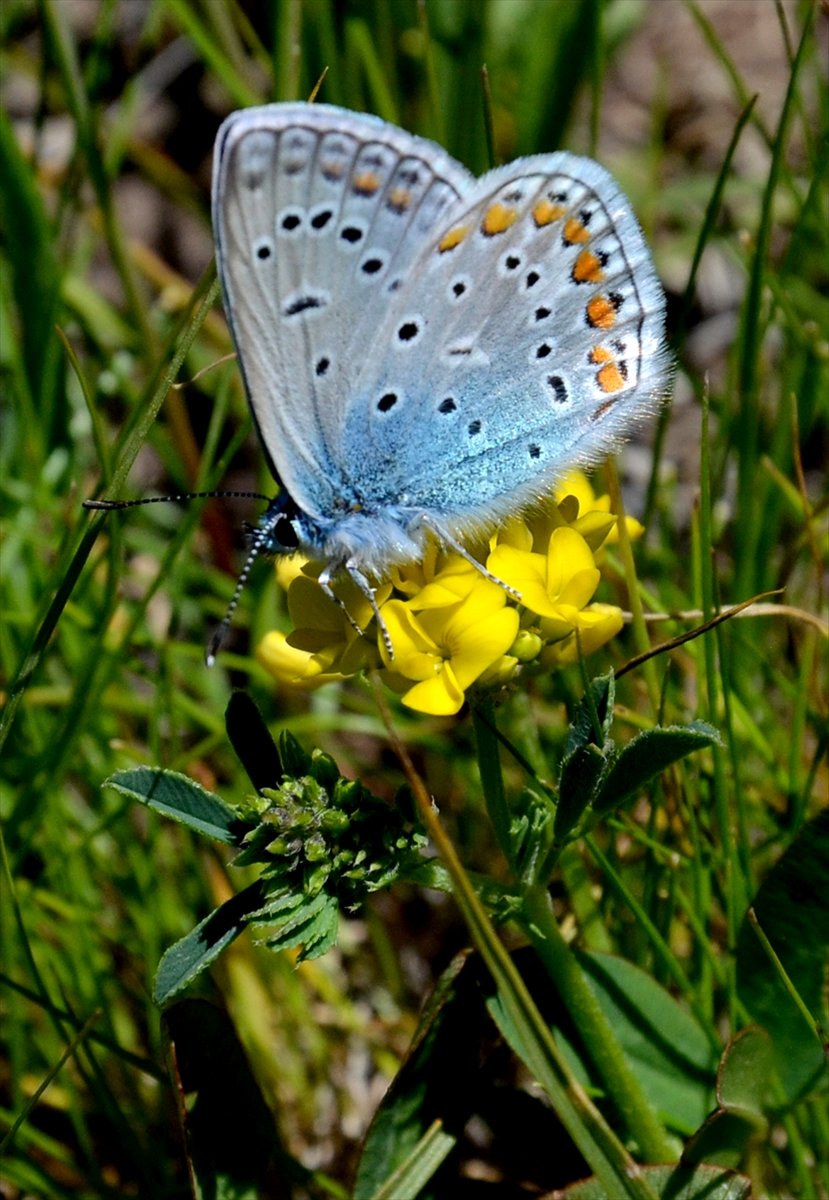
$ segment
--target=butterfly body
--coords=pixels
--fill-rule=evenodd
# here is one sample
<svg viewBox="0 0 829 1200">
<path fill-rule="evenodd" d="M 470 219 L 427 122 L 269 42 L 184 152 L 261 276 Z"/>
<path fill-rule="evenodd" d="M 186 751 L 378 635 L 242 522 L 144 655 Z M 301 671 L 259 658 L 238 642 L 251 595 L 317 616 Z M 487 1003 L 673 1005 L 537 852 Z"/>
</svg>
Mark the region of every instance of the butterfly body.
<svg viewBox="0 0 829 1200">
<path fill-rule="evenodd" d="M 595 465 L 662 402 L 670 370 L 664 339 L 664 297 L 631 207 L 608 174 L 593 161 L 562 152 L 519 159 L 477 179 L 435 145 L 379 120 L 325 105 L 277 104 L 235 113 L 221 126 L 216 145 L 213 199 L 217 260 L 226 308 L 253 413 L 270 468 L 283 490 L 260 521 L 258 549 L 274 552 L 299 550 L 326 563 L 326 578 L 343 570 L 365 588 L 395 565 L 419 558 L 430 535 L 452 546 L 484 533 L 515 512 L 540 503 L 569 468 Z"/>
<path fill-rule="evenodd" d="M 259 522 L 259 530 L 264 539 L 261 550 L 269 554 L 292 553 L 298 550 L 310 557 L 330 564 L 330 575 L 344 569 L 377 580 L 392 566 L 415 561 L 422 556 L 427 535 L 431 530 L 439 537 L 439 530 L 424 523 L 424 514 L 382 498 L 366 505 L 354 496 L 349 500 L 349 489 L 342 487 L 336 513 L 320 518 L 313 518 L 299 510 L 286 492 L 281 493 L 265 512 Z"/>
</svg>

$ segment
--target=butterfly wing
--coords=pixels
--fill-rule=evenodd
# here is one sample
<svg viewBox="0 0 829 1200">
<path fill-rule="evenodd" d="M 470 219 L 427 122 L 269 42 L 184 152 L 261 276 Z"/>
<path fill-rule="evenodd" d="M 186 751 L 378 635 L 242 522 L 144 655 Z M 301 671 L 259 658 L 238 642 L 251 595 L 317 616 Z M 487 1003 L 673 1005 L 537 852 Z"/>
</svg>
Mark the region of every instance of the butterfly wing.
<svg viewBox="0 0 829 1200">
<path fill-rule="evenodd" d="M 631 207 L 608 174 L 594 161 L 558 153 L 521 159 L 480 178 L 429 235 L 374 335 L 374 349 L 353 386 L 335 455 L 344 462 L 358 462 L 368 503 L 398 503 L 424 512 L 453 533 L 482 526 L 540 498 L 572 465 L 591 466 L 615 449 L 632 427 L 657 408 L 666 391 L 670 366 L 664 340 L 664 297 Z"/>
<path fill-rule="evenodd" d="M 244 110 L 229 117 L 218 134 L 214 163 L 213 216 L 219 274 L 227 313 L 255 420 L 270 466 L 300 509 L 312 518 L 329 517 L 337 511 L 351 444 L 342 436 L 346 407 L 362 365 L 371 358 L 375 335 L 388 305 L 444 214 L 474 183 L 474 179 L 439 147 L 374 118 L 323 105 L 279 104 Z"/>
</svg>

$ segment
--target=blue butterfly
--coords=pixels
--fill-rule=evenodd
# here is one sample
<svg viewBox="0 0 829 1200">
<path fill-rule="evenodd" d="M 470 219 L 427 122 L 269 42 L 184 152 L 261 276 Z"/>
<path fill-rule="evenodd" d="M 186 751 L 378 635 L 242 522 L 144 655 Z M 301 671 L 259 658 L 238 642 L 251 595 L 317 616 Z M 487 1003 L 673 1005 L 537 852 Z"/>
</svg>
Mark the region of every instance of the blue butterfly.
<svg viewBox="0 0 829 1200">
<path fill-rule="evenodd" d="M 223 299 L 259 436 L 280 492 L 259 521 L 237 594 L 256 555 L 301 552 L 325 564 L 319 581 L 331 596 L 331 580 L 343 572 L 374 603 L 372 586 L 396 565 L 420 559 L 428 538 L 469 557 L 463 545 L 520 511 L 539 504 L 570 467 L 591 467 L 619 446 L 627 432 L 658 409 L 669 385 L 670 361 L 664 337 L 665 301 L 645 241 L 628 202 L 606 171 L 593 161 L 564 152 L 520 158 L 477 179 L 438 146 L 375 118 L 320 104 L 293 103 L 252 108 L 230 115 L 218 133 L 214 160 L 213 222 Z M 210 644 L 209 662 L 221 640 L 224 625 Z"/>
</svg>

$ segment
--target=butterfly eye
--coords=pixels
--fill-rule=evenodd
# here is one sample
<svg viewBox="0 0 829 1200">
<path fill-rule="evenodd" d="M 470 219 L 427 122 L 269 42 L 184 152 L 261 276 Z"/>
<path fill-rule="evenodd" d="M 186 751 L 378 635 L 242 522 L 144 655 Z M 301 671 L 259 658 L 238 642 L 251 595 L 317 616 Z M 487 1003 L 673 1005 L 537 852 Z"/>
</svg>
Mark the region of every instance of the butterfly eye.
<svg viewBox="0 0 829 1200">
<path fill-rule="evenodd" d="M 286 551 L 296 550 L 299 545 L 299 539 L 293 523 L 287 515 L 281 515 L 270 532 L 272 541 L 274 546 Z"/>
</svg>

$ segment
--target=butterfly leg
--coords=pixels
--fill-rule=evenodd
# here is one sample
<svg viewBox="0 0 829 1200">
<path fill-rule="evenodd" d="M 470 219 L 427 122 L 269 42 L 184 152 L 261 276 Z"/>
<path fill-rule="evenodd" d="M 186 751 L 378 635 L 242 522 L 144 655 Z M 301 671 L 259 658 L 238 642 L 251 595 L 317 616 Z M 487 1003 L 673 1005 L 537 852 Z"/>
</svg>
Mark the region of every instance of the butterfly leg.
<svg viewBox="0 0 829 1200">
<path fill-rule="evenodd" d="M 442 543 L 469 563 L 487 580 L 496 584 L 509 594 L 512 598 L 520 602 L 522 598 L 521 593 L 492 573 L 469 553 L 464 546 L 450 535 L 438 524 L 432 523 L 424 513 L 419 518 L 419 524 Z"/>
<path fill-rule="evenodd" d="M 386 650 L 390 659 L 394 658 L 392 642 L 388 629 L 382 617 L 370 582 L 362 572 L 347 561 L 342 567 L 356 586 L 368 601 L 378 625 Z M 365 631 L 354 618 L 340 597 L 336 595 L 331 584 L 331 577 L 340 567 L 336 565 L 326 567 L 320 574 L 318 581 L 326 596 L 337 604 L 344 612 L 351 625 L 360 635 L 364 635 Z"/>
</svg>

